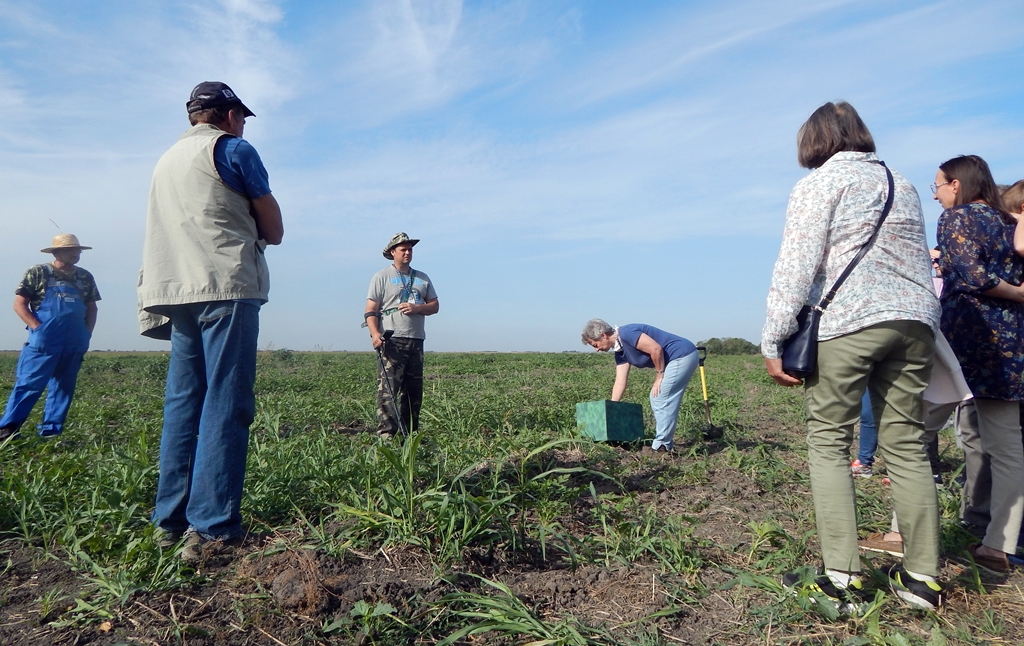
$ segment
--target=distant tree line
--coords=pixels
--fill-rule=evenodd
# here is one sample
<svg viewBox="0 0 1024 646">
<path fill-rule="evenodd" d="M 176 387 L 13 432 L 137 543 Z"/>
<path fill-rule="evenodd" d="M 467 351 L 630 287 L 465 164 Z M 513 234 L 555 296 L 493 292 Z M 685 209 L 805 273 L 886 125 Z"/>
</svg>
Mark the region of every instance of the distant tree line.
<svg viewBox="0 0 1024 646">
<path fill-rule="evenodd" d="M 712 338 L 699 342 L 698 345 L 706 347 L 708 354 L 727 355 L 748 355 L 760 353 L 760 347 L 742 338 Z"/>
</svg>

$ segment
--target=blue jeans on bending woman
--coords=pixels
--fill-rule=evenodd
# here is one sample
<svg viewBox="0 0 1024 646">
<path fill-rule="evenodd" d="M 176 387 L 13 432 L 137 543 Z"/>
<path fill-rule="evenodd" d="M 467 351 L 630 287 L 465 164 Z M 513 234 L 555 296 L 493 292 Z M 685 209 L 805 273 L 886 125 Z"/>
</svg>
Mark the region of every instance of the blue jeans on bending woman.
<svg viewBox="0 0 1024 646">
<path fill-rule="evenodd" d="M 662 447 L 669 449 L 673 448 L 674 438 L 682 396 L 693 374 L 699 365 L 698 352 L 694 351 L 687 355 L 669 362 L 666 366 L 662 380 L 659 395 L 650 397 L 651 408 L 656 422 L 656 431 L 654 440 L 651 448 L 657 450 Z"/>
<path fill-rule="evenodd" d="M 208 539 L 226 540 L 242 535 L 240 508 L 246 465 L 249 429 L 255 415 L 255 383 L 259 306 L 242 301 L 217 301 L 174 306 L 169 310 L 172 326 L 172 347 L 167 379 L 159 463 L 160 472 L 153 523 L 168 532 L 179 534 L 191 527 Z"/>
</svg>

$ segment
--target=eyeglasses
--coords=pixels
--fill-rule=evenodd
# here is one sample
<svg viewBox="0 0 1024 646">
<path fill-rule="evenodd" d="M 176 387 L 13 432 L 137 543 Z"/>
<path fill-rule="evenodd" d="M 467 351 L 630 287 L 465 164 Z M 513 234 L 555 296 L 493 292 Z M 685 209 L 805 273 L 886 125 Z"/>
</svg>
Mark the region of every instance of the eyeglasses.
<svg viewBox="0 0 1024 646">
<path fill-rule="evenodd" d="M 936 194 L 939 187 L 946 185 L 951 183 L 951 181 L 949 181 L 939 184 L 932 183 L 930 186 L 933 195 Z"/>
</svg>

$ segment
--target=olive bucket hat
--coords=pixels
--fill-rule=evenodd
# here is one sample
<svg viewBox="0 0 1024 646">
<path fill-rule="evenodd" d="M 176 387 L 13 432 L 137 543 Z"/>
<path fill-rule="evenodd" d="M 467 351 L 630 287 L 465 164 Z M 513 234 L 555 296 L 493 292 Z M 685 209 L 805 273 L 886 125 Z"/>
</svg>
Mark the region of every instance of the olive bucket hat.
<svg viewBox="0 0 1024 646">
<path fill-rule="evenodd" d="M 81 245 L 76 235 L 62 233 L 54 237 L 52 241 L 52 246 L 41 249 L 42 253 L 52 253 L 55 251 L 63 249 L 69 249 L 88 250 L 93 248 Z"/>
<path fill-rule="evenodd" d="M 405 232 L 399 232 L 392 237 L 383 250 L 383 257 L 389 260 L 393 260 L 392 249 L 400 244 L 409 243 L 414 246 L 421 240 L 417 239 L 411 239 Z"/>
</svg>

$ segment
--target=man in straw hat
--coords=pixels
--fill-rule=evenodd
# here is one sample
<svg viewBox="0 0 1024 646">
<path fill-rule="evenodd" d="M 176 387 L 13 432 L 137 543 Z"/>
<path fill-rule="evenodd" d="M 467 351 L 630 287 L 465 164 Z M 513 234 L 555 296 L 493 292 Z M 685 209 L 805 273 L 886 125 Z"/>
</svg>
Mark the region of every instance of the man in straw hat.
<svg viewBox="0 0 1024 646">
<path fill-rule="evenodd" d="M 171 341 L 159 462 L 159 476 L 153 522 L 161 531 L 161 546 L 171 546 L 185 536 L 181 557 L 189 562 L 241 540 L 244 534 L 240 511 L 250 426 L 254 418 L 256 359 L 260 307 L 269 299 L 269 274 L 263 249 L 282 242 L 283 226 L 280 208 L 269 187 L 267 172 L 256 150 L 242 137 L 246 118 L 254 115 L 225 83 L 204 81 L 194 88 L 186 105 L 191 126 L 159 160 L 152 177 L 138 295 L 142 335 Z"/>
<path fill-rule="evenodd" d="M 17 367 L 16 381 L 0 424 L 0 440 L 16 434 L 45 388 L 49 387 L 41 424 L 37 427 L 40 436 L 46 437 L 60 435 L 73 397 L 78 373 L 90 340 L 97 318 L 97 302 L 100 297 L 94 278 L 88 271 L 76 266 L 83 250 L 92 248 L 80 244 L 76 235 L 60 234 L 53 238 L 52 245 L 40 251 L 54 255 L 52 263 L 35 265 L 28 270 L 16 290 L 14 310 L 30 331 L 28 341 L 21 350 Z"/>
<path fill-rule="evenodd" d="M 378 435 L 389 438 L 400 427 L 395 416 L 395 405 L 387 389 L 386 380 L 390 383 L 398 402 L 398 410 L 409 431 L 413 432 L 417 429 L 422 398 L 423 366 L 425 330 L 424 318 L 439 311 L 438 299 L 432 283 L 427 275 L 411 268 L 413 248 L 420 240 L 411 238 L 405 233 L 398 233 L 392 237 L 383 250 L 383 256 L 394 262 L 373 276 L 370 283 L 364 317 L 370 332 L 373 348 L 382 350 L 384 371 L 378 367 L 378 391 L 377 395 Z M 393 336 L 385 342 L 381 335 L 388 330 L 393 331 Z"/>
</svg>

